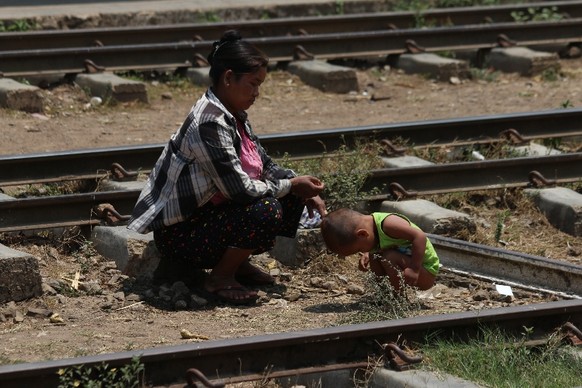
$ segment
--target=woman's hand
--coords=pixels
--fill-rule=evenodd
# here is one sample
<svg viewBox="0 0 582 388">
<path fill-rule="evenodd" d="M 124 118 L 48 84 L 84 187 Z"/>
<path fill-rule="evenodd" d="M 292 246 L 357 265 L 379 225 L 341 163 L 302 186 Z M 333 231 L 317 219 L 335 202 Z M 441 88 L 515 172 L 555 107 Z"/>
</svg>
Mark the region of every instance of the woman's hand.
<svg viewBox="0 0 582 388">
<path fill-rule="evenodd" d="M 311 176 L 298 176 L 290 179 L 292 185 L 291 190 L 292 193 L 302 198 L 307 199 L 317 196 L 322 192 L 324 188 L 324 184 L 318 178 Z"/>
<path fill-rule="evenodd" d="M 325 206 L 325 202 L 319 196 L 315 196 L 315 197 L 310 198 L 305 201 L 305 204 L 308 210 L 309 217 L 312 218 L 314 217 L 313 211 L 316 210 L 323 218 L 327 213 L 327 211 Z"/>
</svg>

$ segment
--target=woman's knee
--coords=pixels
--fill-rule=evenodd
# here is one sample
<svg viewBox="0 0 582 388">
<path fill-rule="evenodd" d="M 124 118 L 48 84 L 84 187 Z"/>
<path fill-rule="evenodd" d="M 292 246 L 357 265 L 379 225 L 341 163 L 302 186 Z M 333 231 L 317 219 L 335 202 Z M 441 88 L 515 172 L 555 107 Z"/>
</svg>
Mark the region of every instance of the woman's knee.
<svg viewBox="0 0 582 388">
<path fill-rule="evenodd" d="M 282 207 L 280 202 L 276 198 L 270 197 L 266 197 L 258 200 L 249 208 L 249 218 L 258 225 L 267 228 L 275 228 L 279 226 L 283 217 Z"/>
</svg>

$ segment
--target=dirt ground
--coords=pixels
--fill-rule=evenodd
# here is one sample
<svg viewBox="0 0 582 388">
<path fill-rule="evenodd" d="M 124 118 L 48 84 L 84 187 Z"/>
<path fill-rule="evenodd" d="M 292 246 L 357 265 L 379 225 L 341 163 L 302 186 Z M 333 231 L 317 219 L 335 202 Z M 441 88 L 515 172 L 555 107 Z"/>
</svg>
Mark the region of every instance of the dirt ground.
<svg viewBox="0 0 582 388">
<path fill-rule="evenodd" d="M 356 320 L 367 281 L 358 270 L 354 257 L 342 262 L 332 258 L 315 257 L 305 269 L 286 268 L 266 255 L 255 261 L 266 268 L 280 270 L 276 286 L 263 288 L 260 304 L 252 307 L 235 307 L 204 303 L 196 298 L 186 307 L 172 299 L 179 291 L 178 286 L 161 288 L 128 279 L 85 244 L 72 237 L 51 243 L 41 238 L 25 240 L 0 235 L 0 243 L 31 253 L 38 258 L 46 287 L 43 296 L 31 300 L 0 306 L 0 364 L 37 361 L 181 344 L 191 342 L 292 331 L 342 324 Z M 464 80 L 460 83 L 436 82 L 417 75 L 409 75 L 387 68 L 372 68 L 359 70 L 361 91 L 348 95 L 324 93 L 305 85 L 295 76 L 281 70 L 270 72 L 257 102 L 249 111 L 251 122 L 258 134 L 289 132 L 376 124 L 558 109 L 563 106 L 582 107 L 582 59 L 564 61 L 561 76 L 554 81 L 498 73 L 491 82 L 483 79 Z M 204 89 L 173 78 L 168 82 L 148 81 L 149 104 L 138 103 L 92 106 L 87 95 L 70 84 L 43 91 L 46 103 L 42 115 L 0 109 L 0 155 L 7 155 L 166 142 Z M 478 232 L 471 238 L 478 243 L 497 244 L 492 238 L 500 211 L 511 210 L 503 236 L 504 248 L 582 265 L 582 239 L 559 233 L 520 193 L 509 190 L 482 194 L 484 199 L 477 204 L 465 199 L 455 199 L 455 207 L 478 218 Z M 433 290 L 415 296 L 422 307 L 414 314 L 435 314 L 555 300 L 555 296 L 516 290 L 515 298 L 509 301 L 489 292 L 493 284 L 474 280 L 459 282 L 444 270 Z M 369 96 L 380 91 L 388 98 L 373 102 Z M 80 275 L 79 289 L 72 288 L 77 271 Z M 443 195 L 435 201 L 452 201 Z"/>
</svg>

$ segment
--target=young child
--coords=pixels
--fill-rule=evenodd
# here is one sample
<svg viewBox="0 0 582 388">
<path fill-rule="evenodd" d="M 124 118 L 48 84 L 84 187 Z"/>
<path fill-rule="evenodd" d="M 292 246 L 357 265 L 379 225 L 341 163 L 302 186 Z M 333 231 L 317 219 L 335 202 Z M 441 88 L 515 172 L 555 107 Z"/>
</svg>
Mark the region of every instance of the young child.
<svg viewBox="0 0 582 388">
<path fill-rule="evenodd" d="M 401 273 L 406 284 L 425 291 L 432 287 L 439 269 L 439 259 L 433 246 L 423 231 L 404 216 L 396 213 L 385 213 L 377 212 L 370 215 L 365 215 L 351 209 L 343 208 L 329 213 L 322 219 L 321 232 L 327 248 L 338 255 L 347 256 L 360 252 L 359 270 L 366 271 L 370 268 L 377 276 L 388 276 L 394 289 L 398 291 L 401 287 Z"/>
</svg>

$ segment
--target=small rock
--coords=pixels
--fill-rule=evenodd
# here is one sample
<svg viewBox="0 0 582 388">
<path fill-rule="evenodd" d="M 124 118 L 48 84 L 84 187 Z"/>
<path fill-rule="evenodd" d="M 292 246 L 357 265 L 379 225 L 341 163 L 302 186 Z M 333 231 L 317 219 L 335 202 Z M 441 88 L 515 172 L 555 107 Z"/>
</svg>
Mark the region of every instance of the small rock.
<svg viewBox="0 0 582 388">
<path fill-rule="evenodd" d="M 49 321 L 52 323 L 56 324 L 60 324 L 64 323 L 64 320 L 58 313 L 54 313 L 50 316 Z"/>
<path fill-rule="evenodd" d="M 311 285 L 315 287 L 321 287 L 323 283 L 323 280 L 321 278 L 317 277 L 314 277 L 310 279 L 310 285 Z"/>
<path fill-rule="evenodd" d="M 480 290 L 475 293 L 472 298 L 473 300 L 478 301 L 488 300 L 490 299 L 490 295 L 488 291 L 484 290 Z"/>
<path fill-rule="evenodd" d="M 45 318 L 50 316 L 54 313 L 52 311 L 48 309 L 36 308 L 29 308 L 27 312 L 28 317 L 29 316 L 38 317 L 45 317 Z"/>
<path fill-rule="evenodd" d="M 21 311 L 17 310 L 14 313 L 14 317 L 13 319 L 14 323 L 19 323 L 23 322 L 25 317 L 24 316 Z"/>
<path fill-rule="evenodd" d="M 190 292 L 189 288 L 186 285 L 183 281 L 178 281 L 174 283 L 173 283 L 171 287 L 172 290 L 177 294 L 189 294 Z"/>
<path fill-rule="evenodd" d="M 138 302 L 142 300 L 140 296 L 140 295 L 134 293 L 130 293 L 132 294 L 127 295 L 125 299 L 125 301 L 129 303 L 133 303 Z"/>
<path fill-rule="evenodd" d="M 208 303 L 208 301 L 206 299 L 195 294 L 192 294 L 190 298 L 191 300 L 191 307 L 195 308 L 198 307 L 203 307 L 207 305 Z"/>
<path fill-rule="evenodd" d="M 277 277 L 279 276 L 281 272 L 280 269 L 276 268 L 269 270 L 269 274 L 272 276 Z"/>
<path fill-rule="evenodd" d="M 102 290 L 99 284 L 95 281 L 91 281 L 87 282 L 81 283 L 80 282 L 79 289 L 87 293 L 87 294 L 94 295 L 99 294 L 103 291 Z"/>
<path fill-rule="evenodd" d="M 181 300 L 177 300 L 174 305 L 175 310 L 186 310 L 188 307 L 187 301 L 179 299 Z"/>
<path fill-rule="evenodd" d="M 338 288 L 338 286 L 336 282 L 332 281 L 327 281 L 323 283 L 322 282 L 321 287 L 327 290 L 333 290 Z"/>
<path fill-rule="evenodd" d="M 514 299 L 513 295 L 507 295 L 498 293 L 500 292 L 494 291 L 492 293 L 492 297 L 493 299 L 498 301 L 507 303 L 511 303 Z"/>
<path fill-rule="evenodd" d="M 42 285 L 41 284 L 43 294 L 50 295 L 57 295 L 57 291 L 52 287 L 48 284 L 43 282 Z"/>
<path fill-rule="evenodd" d="M 343 284 L 348 284 L 349 280 L 348 280 L 347 276 L 341 275 L 338 274 L 337 277 Z"/>
<path fill-rule="evenodd" d="M 120 291 L 113 294 L 113 298 L 114 298 L 119 301 L 123 301 L 125 300 L 125 296 L 124 292 Z"/>
<path fill-rule="evenodd" d="M 347 292 L 348 294 L 363 295 L 365 292 L 364 288 L 361 286 L 353 284 L 349 284 L 347 287 Z"/>
<path fill-rule="evenodd" d="M 170 100 L 173 99 L 173 96 L 171 92 L 165 92 L 161 95 L 162 99 Z"/>
<path fill-rule="evenodd" d="M 297 301 L 301 296 L 301 293 L 298 291 L 292 291 L 290 292 L 285 294 L 284 298 L 288 301 L 293 302 Z"/>
</svg>

